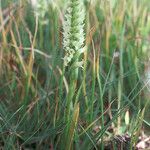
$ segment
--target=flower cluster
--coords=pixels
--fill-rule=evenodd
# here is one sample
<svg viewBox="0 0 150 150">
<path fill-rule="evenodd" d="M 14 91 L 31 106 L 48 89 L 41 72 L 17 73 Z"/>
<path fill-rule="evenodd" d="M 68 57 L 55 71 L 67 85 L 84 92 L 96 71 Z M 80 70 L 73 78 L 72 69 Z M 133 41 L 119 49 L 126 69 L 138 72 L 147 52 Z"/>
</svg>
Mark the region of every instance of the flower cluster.
<svg viewBox="0 0 150 150">
<path fill-rule="evenodd" d="M 39 19 L 42 23 L 43 24 L 47 22 L 44 17 L 45 17 L 45 16 L 48 11 L 48 6 L 50 2 L 50 0 L 31 0 L 32 7 L 34 8 L 34 12 L 36 16 L 38 16 Z"/>
<path fill-rule="evenodd" d="M 65 20 L 63 26 L 64 33 L 63 34 L 64 38 L 63 39 L 63 47 L 66 53 L 64 58 L 64 62 L 65 66 L 69 65 L 67 64 L 73 62 L 79 63 L 78 60 L 81 53 L 83 53 L 84 49 L 84 47 L 83 49 L 85 39 L 84 36 L 84 25 L 85 13 L 84 6 L 82 0 L 70 0 L 68 4 L 68 8 L 67 8 L 65 16 Z"/>
</svg>

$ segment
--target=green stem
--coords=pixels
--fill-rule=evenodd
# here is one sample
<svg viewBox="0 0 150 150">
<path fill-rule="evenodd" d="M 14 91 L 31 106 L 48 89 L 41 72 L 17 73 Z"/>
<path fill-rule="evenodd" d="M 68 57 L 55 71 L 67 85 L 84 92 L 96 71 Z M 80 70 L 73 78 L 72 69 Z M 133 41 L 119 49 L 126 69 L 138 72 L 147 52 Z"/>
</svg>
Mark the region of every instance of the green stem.
<svg viewBox="0 0 150 150">
<path fill-rule="evenodd" d="M 100 99 L 100 105 L 101 117 L 102 115 L 101 120 L 101 128 L 103 131 L 104 127 L 104 105 L 103 100 L 103 96 L 102 92 L 103 94 L 102 87 L 99 71 L 99 59 L 98 57 L 97 64 L 97 72 L 96 70 L 97 74 L 97 78 L 99 87 Z M 101 140 L 101 150 L 104 150 L 103 137 L 102 135 Z"/>
<path fill-rule="evenodd" d="M 67 96 L 67 105 L 66 108 L 67 106 L 66 115 L 67 121 L 69 121 L 71 109 L 73 109 L 73 97 L 75 93 L 77 79 L 78 77 L 78 68 L 74 69 L 71 70 L 70 79 L 69 88 L 69 92 Z"/>
</svg>

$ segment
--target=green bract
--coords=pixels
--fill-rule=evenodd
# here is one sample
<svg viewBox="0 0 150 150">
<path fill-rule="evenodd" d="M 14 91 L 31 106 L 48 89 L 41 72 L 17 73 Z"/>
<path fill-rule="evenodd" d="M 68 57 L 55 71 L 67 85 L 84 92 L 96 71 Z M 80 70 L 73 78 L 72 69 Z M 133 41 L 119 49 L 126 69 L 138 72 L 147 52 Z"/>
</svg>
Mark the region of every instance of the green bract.
<svg viewBox="0 0 150 150">
<path fill-rule="evenodd" d="M 64 32 L 63 35 L 64 36 L 63 41 L 63 47 L 66 53 L 64 59 L 64 63 L 66 67 L 70 62 L 78 63 L 78 59 L 81 53 L 83 53 L 84 49 L 83 49 L 85 37 L 84 39 L 84 26 L 85 12 L 83 2 L 80 0 L 70 0 L 69 4 L 68 2 L 68 7 L 66 11 L 64 24 L 63 25 Z"/>
</svg>

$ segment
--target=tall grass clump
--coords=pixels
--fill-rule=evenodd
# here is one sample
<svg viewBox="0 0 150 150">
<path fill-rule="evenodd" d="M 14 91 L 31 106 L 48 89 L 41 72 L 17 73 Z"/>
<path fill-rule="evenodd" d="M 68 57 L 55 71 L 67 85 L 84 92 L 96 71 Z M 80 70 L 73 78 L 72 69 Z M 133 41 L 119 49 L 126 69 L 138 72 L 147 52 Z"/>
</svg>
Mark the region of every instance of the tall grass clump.
<svg viewBox="0 0 150 150">
<path fill-rule="evenodd" d="M 60 150 L 96 150 L 111 149 L 115 150 L 120 149 L 136 149 L 137 144 L 149 136 L 150 126 L 150 112 L 149 105 L 150 99 L 149 74 L 150 66 L 149 61 L 150 5 L 149 0 L 82 0 L 0 0 L 0 149 L 9 150 L 29 149 L 38 150 L 45 150 L 49 149 Z"/>
<path fill-rule="evenodd" d="M 78 78 L 78 71 L 80 67 L 82 67 L 83 62 L 82 61 L 80 58 L 81 55 L 84 51 L 84 39 L 85 41 L 84 34 L 84 24 L 85 14 L 84 7 L 83 3 L 79 0 L 70 0 L 68 4 L 68 5 L 65 16 L 65 20 L 63 26 L 64 31 L 63 36 L 63 49 L 65 50 L 64 65 L 66 67 L 68 67 L 69 73 L 69 91 L 67 96 L 66 105 L 66 115 L 65 115 L 67 122 L 71 125 L 68 125 L 67 130 L 67 141 L 70 141 L 68 144 L 67 142 L 67 149 L 70 149 L 71 144 L 70 138 L 71 140 L 73 137 L 73 131 L 74 129 L 78 118 L 73 118 L 71 121 L 70 119 L 72 114 L 70 113 L 73 112 L 73 114 L 73 116 L 79 117 L 78 116 L 79 112 L 79 105 L 77 101 L 72 101 L 74 100 L 73 98 L 76 91 L 76 85 Z M 72 123 L 74 128 L 72 130 Z M 78 113 L 76 114 L 74 114 L 74 113 Z M 68 132 L 69 130 L 69 134 Z"/>
</svg>

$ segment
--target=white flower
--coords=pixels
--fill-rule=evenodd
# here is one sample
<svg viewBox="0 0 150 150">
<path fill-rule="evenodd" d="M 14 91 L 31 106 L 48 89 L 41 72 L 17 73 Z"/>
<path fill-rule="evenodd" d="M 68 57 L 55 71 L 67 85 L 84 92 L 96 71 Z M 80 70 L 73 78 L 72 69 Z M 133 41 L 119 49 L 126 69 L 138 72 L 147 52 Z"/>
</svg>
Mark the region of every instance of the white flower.
<svg viewBox="0 0 150 150">
<path fill-rule="evenodd" d="M 64 63 L 66 67 L 73 59 L 74 57 L 74 61 L 78 60 L 79 57 L 82 52 L 83 54 L 83 48 L 85 39 L 84 36 L 84 23 L 85 13 L 84 6 L 82 2 L 83 1 L 77 0 L 70 0 L 70 2 L 68 4 L 68 8 L 66 9 L 65 20 L 63 24 L 63 31 L 64 29 L 63 38 L 63 49 L 64 49 L 66 53 L 64 59 Z"/>
</svg>

